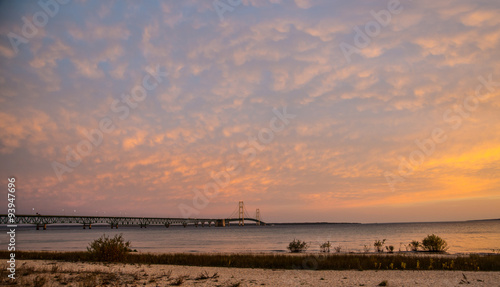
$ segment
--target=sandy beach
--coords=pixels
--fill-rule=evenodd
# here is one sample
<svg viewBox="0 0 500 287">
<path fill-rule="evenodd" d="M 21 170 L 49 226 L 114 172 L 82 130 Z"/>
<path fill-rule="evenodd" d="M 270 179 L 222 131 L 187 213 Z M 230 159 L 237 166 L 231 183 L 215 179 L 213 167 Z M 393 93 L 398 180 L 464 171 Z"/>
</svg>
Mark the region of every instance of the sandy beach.
<svg viewBox="0 0 500 287">
<path fill-rule="evenodd" d="M 383 281 L 387 281 L 387 286 L 500 286 L 500 272 L 432 271 L 372 271 L 338 271 L 249 269 L 214 267 L 203 267 L 168 265 L 111 264 L 95 263 L 78 263 L 38 260 L 19 260 L 17 264 L 16 279 L 18 285 L 25 286 L 319 286 L 379 286 Z M 10 282 L 3 270 L 2 286 Z M 7 264 L 3 263 L 1 268 L 5 270 Z"/>
</svg>

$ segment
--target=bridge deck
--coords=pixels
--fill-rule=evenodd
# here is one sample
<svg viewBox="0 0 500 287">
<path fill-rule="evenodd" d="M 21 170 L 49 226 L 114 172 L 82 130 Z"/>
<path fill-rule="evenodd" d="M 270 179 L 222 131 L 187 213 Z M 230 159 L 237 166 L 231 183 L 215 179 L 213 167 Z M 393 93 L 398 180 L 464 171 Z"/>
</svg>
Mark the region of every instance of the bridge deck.
<svg viewBox="0 0 500 287">
<path fill-rule="evenodd" d="M 45 226 L 48 224 L 64 223 L 69 224 L 83 224 L 85 226 L 91 226 L 91 224 L 109 224 L 111 227 L 121 225 L 138 225 L 142 226 L 153 225 L 163 225 L 167 226 L 177 224 L 186 226 L 191 224 L 196 226 L 208 224 L 209 226 L 213 224 L 217 225 L 222 222 L 227 223 L 241 220 L 238 218 L 168 218 L 146 217 L 129 217 L 97 216 L 71 216 L 49 215 L 16 215 L 11 221 L 7 214 L 0 214 L 0 224 L 14 225 L 21 224 L 33 224 L 39 226 Z M 245 221 L 252 221 L 258 224 L 265 224 L 264 222 L 251 218 L 245 218 Z"/>
</svg>

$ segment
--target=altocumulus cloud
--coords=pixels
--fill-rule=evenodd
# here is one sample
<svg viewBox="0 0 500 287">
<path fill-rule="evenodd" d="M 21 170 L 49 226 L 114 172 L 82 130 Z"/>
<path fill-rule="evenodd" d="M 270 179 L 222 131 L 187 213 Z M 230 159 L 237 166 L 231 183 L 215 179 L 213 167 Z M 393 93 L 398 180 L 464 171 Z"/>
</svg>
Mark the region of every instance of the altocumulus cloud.
<svg viewBox="0 0 500 287">
<path fill-rule="evenodd" d="M 399 220 L 449 219 L 493 217 L 498 204 L 500 148 L 499 89 L 482 89 L 482 100 L 475 110 L 462 117 L 460 128 L 452 129 L 442 116 L 447 110 L 456 111 L 466 96 L 474 94 L 480 76 L 494 83 L 500 82 L 500 66 L 493 60 L 500 58 L 499 3 L 492 1 L 373 1 L 361 4 L 343 1 L 221 1 L 233 9 L 224 13 L 222 22 L 212 1 L 164 1 L 141 3 L 54 0 L 37 2 L 2 2 L 0 9 L 0 104 L 0 169 L 3 179 L 15 174 L 21 186 L 20 213 L 29 213 L 33 206 L 43 213 L 60 213 L 62 209 L 76 209 L 83 213 L 126 213 L 141 216 L 179 216 L 178 205 L 192 203 L 194 189 L 200 189 L 228 162 L 242 160 L 237 146 L 267 126 L 275 108 L 287 107 L 297 117 L 248 163 L 200 212 L 200 216 L 226 216 L 240 199 L 249 206 L 259 207 L 264 217 L 274 221 L 315 220 L 390 221 L 389 213 L 406 210 Z M 435 128 L 447 129 L 447 139 L 392 191 L 383 172 L 397 170 L 402 159 L 418 148 L 414 141 L 428 139 Z M 85 134 L 102 126 L 108 131 L 75 168 L 66 164 L 67 146 L 76 151 Z M 124 101 L 135 86 L 141 87 L 148 67 L 158 67 L 167 77 L 152 90 L 133 108 Z M 75 170 L 63 174 L 60 181 L 52 166 L 53 161 Z M 112 112 L 110 108 L 116 100 L 130 109 L 130 114 Z M 445 215 L 438 213 L 439 208 L 449 210 Z M 470 214 L 460 212 L 466 206 Z"/>
</svg>

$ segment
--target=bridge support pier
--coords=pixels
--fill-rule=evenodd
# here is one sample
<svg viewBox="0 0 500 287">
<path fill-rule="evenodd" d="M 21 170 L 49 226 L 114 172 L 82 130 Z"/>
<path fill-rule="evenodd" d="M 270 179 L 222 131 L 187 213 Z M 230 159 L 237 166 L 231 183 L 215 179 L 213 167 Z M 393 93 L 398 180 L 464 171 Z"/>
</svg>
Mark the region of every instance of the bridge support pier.
<svg viewBox="0 0 500 287">
<path fill-rule="evenodd" d="M 144 228 L 142 227 L 147 228 L 147 224 L 145 223 L 140 223 L 140 228 Z"/>
<path fill-rule="evenodd" d="M 169 228 L 170 224 L 171 223 L 165 223 L 165 227 L 168 228 Z"/>
<path fill-rule="evenodd" d="M 115 226 L 117 230 L 118 228 L 118 223 L 110 223 L 111 227 L 112 230 L 114 228 Z"/>
<path fill-rule="evenodd" d="M 86 226 L 90 227 L 88 228 L 91 229 L 92 225 L 91 227 L 91 223 L 87 224 L 84 223 L 83 225 L 83 229 L 86 229 Z"/>
<path fill-rule="evenodd" d="M 40 227 L 43 227 L 43 230 L 46 230 L 47 226 L 48 225 L 44 223 L 44 224 L 37 223 L 36 226 L 36 230 L 39 230 Z"/>
<path fill-rule="evenodd" d="M 183 223 L 184 228 L 187 227 L 187 223 Z"/>
</svg>

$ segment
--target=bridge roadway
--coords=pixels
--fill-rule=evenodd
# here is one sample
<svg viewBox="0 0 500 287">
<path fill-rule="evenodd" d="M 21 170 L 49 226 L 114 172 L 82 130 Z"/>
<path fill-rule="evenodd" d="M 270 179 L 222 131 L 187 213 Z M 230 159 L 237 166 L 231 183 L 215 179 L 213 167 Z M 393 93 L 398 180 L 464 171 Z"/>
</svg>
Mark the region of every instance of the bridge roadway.
<svg viewBox="0 0 500 287">
<path fill-rule="evenodd" d="M 145 217 L 116 217 L 94 216 L 71 216 L 49 215 L 16 215 L 14 222 L 9 221 L 9 217 L 5 214 L 0 214 L 0 224 L 12 225 L 23 224 L 31 224 L 36 225 L 37 231 L 41 226 L 45 230 L 48 224 L 82 224 L 84 229 L 87 227 L 91 228 L 93 224 L 109 224 L 111 228 L 116 227 L 117 229 L 119 225 L 137 225 L 144 229 L 149 225 L 163 225 L 168 228 L 171 225 L 182 225 L 185 227 L 189 225 L 199 226 L 212 225 L 220 227 L 229 226 L 230 222 L 240 222 L 239 218 L 212 219 L 206 218 L 167 218 Z M 265 223 L 253 218 L 245 218 L 244 221 L 252 221 L 259 225 L 265 225 Z"/>
</svg>

